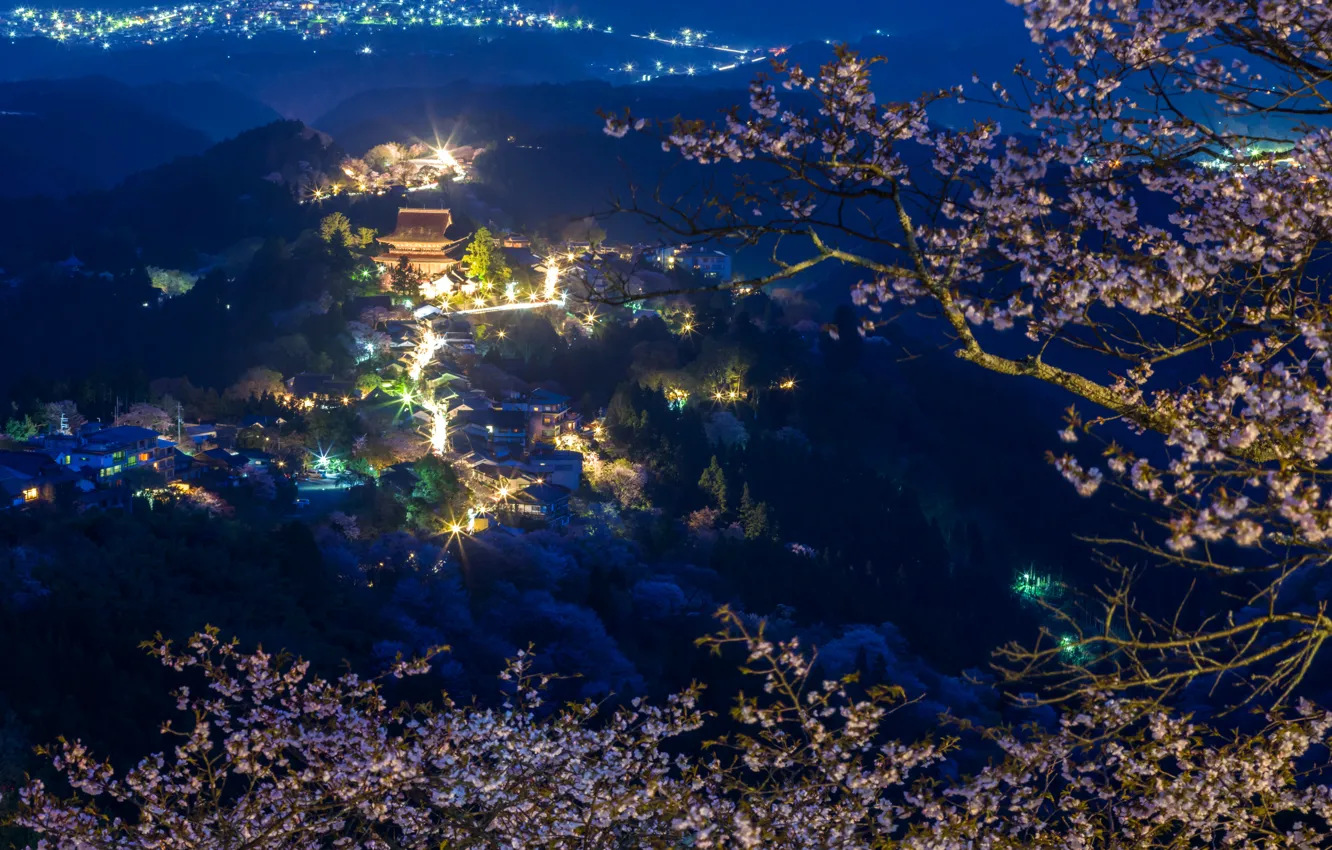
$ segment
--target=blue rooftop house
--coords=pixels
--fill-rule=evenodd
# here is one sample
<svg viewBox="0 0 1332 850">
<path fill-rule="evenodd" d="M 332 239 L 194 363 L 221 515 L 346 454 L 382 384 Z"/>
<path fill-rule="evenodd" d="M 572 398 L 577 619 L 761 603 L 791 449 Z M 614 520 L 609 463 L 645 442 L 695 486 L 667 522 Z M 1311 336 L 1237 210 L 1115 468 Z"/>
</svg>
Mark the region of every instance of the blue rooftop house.
<svg viewBox="0 0 1332 850">
<path fill-rule="evenodd" d="M 117 426 L 89 432 L 74 447 L 64 444 L 49 450 L 60 465 L 107 483 L 131 469 L 142 467 L 150 467 L 168 479 L 174 477 L 174 443 L 149 429 L 132 426 Z"/>
</svg>

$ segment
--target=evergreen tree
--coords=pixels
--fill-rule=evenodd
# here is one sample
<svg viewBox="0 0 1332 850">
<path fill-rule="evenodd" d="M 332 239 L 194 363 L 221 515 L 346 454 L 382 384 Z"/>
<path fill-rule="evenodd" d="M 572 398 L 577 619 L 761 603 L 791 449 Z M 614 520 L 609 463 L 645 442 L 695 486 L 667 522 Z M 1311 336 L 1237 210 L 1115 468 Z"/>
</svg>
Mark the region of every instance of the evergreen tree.
<svg viewBox="0 0 1332 850">
<path fill-rule="evenodd" d="M 414 302 L 420 298 L 421 280 L 421 275 L 408 264 L 407 260 L 404 256 L 390 272 L 390 284 L 393 292 L 400 297 Z"/>
<path fill-rule="evenodd" d="M 709 466 L 703 473 L 699 481 L 699 486 L 710 495 L 720 511 L 725 513 L 727 509 L 725 475 L 718 462 L 717 456 L 713 455 Z"/>
<path fill-rule="evenodd" d="M 462 259 L 462 263 L 469 277 L 484 282 L 495 284 L 508 282 L 512 273 L 500 246 L 488 229 L 483 227 L 477 230 Z"/>
<path fill-rule="evenodd" d="M 774 537 L 768 506 L 763 502 L 755 502 L 751 496 L 747 482 L 743 489 L 740 507 L 740 520 L 746 538 L 751 540 L 768 539 Z"/>
<path fill-rule="evenodd" d="M 30 416 L 25 415 L 22 419 L 11 418 L 6 422 L 4 433 L 9 439 L 20 442 L 26 441 L 37 435 L 38 427 Z"/>
</svg>

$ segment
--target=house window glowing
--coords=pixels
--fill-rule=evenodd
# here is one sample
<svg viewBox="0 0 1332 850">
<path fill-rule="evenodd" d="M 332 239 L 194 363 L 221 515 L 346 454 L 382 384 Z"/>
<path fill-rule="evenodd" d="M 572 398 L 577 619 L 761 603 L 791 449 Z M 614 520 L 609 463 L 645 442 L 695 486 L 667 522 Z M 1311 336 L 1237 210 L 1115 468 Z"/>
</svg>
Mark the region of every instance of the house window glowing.
<svg viewBox="0 0 1332 850">
<path fill-rule="evenodd" d="M 39 496 L 39 492 L 37 488 L 30 488 L 22 491 L 23 498 L 25 502 L 29 502 L 36 501 Z"/>
<path fill-rule="evenodd" d="M 138 459 L 141 462 L 149 462 L 152 458 L 152 452 L 143 452 L 139 454 Z"/>
</svg>

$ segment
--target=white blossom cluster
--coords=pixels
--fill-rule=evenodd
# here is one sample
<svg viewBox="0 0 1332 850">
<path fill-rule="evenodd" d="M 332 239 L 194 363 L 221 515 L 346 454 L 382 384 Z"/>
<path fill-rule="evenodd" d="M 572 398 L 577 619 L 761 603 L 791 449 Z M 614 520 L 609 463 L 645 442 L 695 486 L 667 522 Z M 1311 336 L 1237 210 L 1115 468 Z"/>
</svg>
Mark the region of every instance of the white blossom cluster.
<svg viewBox="0 0 1332 850">
<path fill-rule="evenodd" d="M 38 833 L 38 848 L 182 848 L 601 848 L 904 848 L 911 850 L 1052 848 L 1317 847 L 1332 810 L 1332 790 L 1301 775 L 1306 758 L 1328 743 L 1332 717 L 1304 706 L 1292 719 L 1272 716 L 1257 733 L 1230 737 L 1154 706 L 1102 696 L 1049 728 L 980 731 L 970 745 L 992 750 L 991 766 L 959 776 L 952 761 L 960 746 L 956 735 L 907 744 L 886 734 L 885 722 L 903 695 L 883 686 L 853 697 L 854 680 L 814 682 L 812 657 L 795 640 L 775 643 L 725 609 L 726 630 L 704 642 L 718 650 L 736 644 L 747 654 L 746 667 L 763 687 L 737 700 L 731 732 L 705 746 L 674 740 L 707 724 L 695 687 L 659 709 L 639 701 L 608 714 L 591 704 L 546 707 L 530 654 L 515 659 L 501 678 L 509 698 L 498 709 L 466 704 L 390 708 L 376 683 L 348 674 L 335 682 L 319 679 L 299 660 L 243 653 L 211 632 L 195 636 L 182 653 L 159 641 L 154 652 L 177 671 L 203 671 L 207 692 L 178 691 L 178 707 L 193 717 L 189 729 L 163 728 L 180 741 L 172 752 L 150 756 L 122 777 L 75 740 L 51 749 L 54 765 L 76 792 L 64 800 L 35 780 L 22 789 L 17 823 Z M 425 673 L 426 663 L 398 661 L 391 676 Z"/>
<path fill-rule="evenodd" d="M 873 275 L 852 293 L 874 327 L 885 312 L 910 307 L 945 319 L 959 357 L 994 371 L 1053 383 L 1088 405 L 1087 420 L 1059 433 L 1065 444 L 1110 421 L 1163 438 L 1151 452 L 1111 444 L 1095 462 L 1072 449 L 1049 458 L 1080 495 L 1091 496 L 1109 480 L 1152 501 L 1164 515 L 1165 535 L 1140 544 L 1155 556 L 1234 575 L 1242 570 L 1219 566 L 1217 544 L 1244 547 L 1232 560 L 1267 559 L 1266 578 L 1238 591 L 1260 608 L 1287 576 L 1332 554 L 1332 493 L 1324 474 L 1332 447 L 1332 307 L 1325 287 L 1332 264 L 1332 77 L 1332 3 L 1304 0 L 1010 0 L 1021 7 L 1043 62 L 1015 69 L 1016 84 L 950 88 L 904 103 L 879 103 L 872 89 L 871 68 L 894 58 L 867 59 L 845 49 L 815 73 L 780 64 L 781 88 L 762 77 L 753 83 L 749 107 L 715 124 L 678 120 L 663 132 L 663 145 L 700 164 L 759 162 L 786 175 L 765 185 L 736 176 L 734 202 L 711 204 L 712 216 L 672 220 L 701 238 L 729 238 L 742 247 L 807 238 L 809 259 L 776 261 L 776 273 L 746 286 L 781 281 L 828 260 L 857 265 Z M 950 99 L 991 110 L 991 118 L 954 130 L 930 121 L 931 111 Z M 613 135 L 642 125 L 627 115 L 608 120 Z M 1302 622 L 1324 636 L 1332 621 L 1310 613 Z M 995 333 L 1019 328 L 1027 339 L 994 344 Z"/>
</svg>

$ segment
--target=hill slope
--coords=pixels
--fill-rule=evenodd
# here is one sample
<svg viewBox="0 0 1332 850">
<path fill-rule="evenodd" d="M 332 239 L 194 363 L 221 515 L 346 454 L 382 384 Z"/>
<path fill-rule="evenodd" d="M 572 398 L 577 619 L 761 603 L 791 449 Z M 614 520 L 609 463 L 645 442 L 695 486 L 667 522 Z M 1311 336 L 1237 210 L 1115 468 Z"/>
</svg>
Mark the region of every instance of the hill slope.
<svg viewBox="0 0 1332 850">
<path fill-rule="evenodd" d="M 62 195 L 111 186 L 129 175 L 184 155 L 200 153 L 211 143 L 207 134 L 144 106 L 140 97 L 123 85 L 99 77 L 74 80 L 34 81 L 0 84 L 0 157 L 10 166 L 0 188 L 0 195 L 12 197 L 40 194 Z"/>
</svg>

